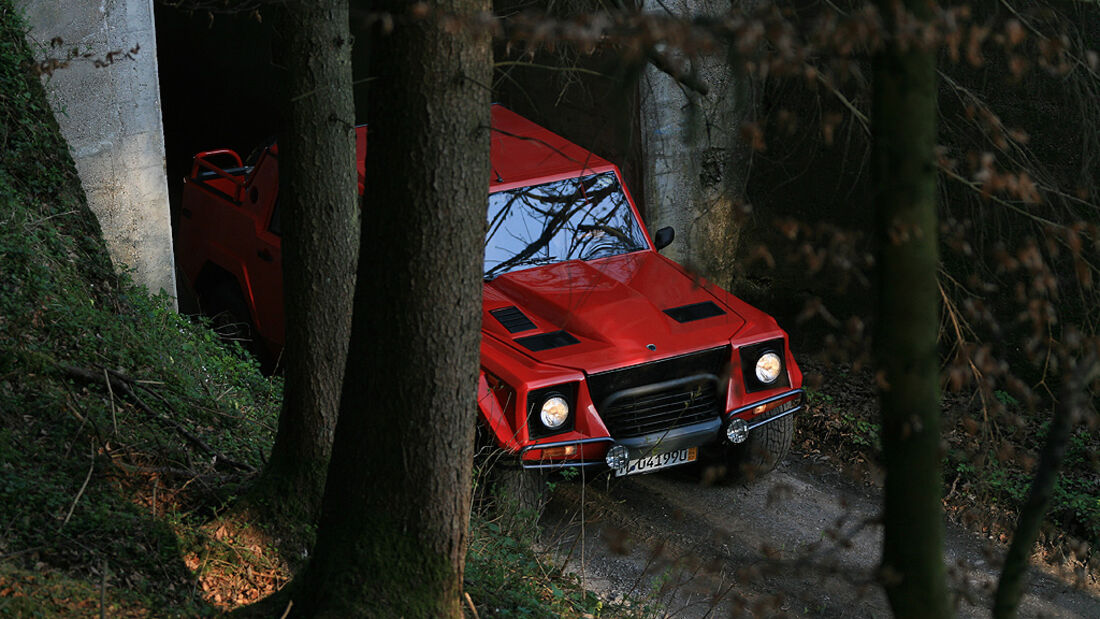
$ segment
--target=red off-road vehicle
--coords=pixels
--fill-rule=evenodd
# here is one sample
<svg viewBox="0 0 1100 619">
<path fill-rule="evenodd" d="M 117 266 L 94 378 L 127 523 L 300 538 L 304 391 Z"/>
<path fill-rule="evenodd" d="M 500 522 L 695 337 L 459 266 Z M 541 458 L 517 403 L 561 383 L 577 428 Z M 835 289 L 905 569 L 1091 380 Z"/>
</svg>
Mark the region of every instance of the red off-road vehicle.
<svg viewBox="0 0 1100 619">
<path fill-rule="evenodd" d="M 481 369 L 478 403 L 482 428 L 526 468 L 609 467 L 618 475 L 642 473 L 697 460 L 701 451 L 724 453 L 736 465 L 747 462 L 767 469 L 786 454 L 793 429 L 793 414 L 802 408 L 802 375 L 788 347 L 786 335 L 773 318 L 692 274 L 657 251 L 673 241 L 673 230 L 665 227 L 650 238 L 615 165 L 502 107 L 494 106 L 484 267 Z M 185 182 L 177 242 L 177 265 L 207 312 L 227 311 L 256 330 L 255 347 L 271 355 L 282 347 L 284 328 L 278 188 L 278 151 L 274 144 L 263 149 L 252 165 L 244 165 L 236 152 L 224 150 L 199 153 Z M 361 192 L 367 131 L 357 132 Z"/>
</svg>

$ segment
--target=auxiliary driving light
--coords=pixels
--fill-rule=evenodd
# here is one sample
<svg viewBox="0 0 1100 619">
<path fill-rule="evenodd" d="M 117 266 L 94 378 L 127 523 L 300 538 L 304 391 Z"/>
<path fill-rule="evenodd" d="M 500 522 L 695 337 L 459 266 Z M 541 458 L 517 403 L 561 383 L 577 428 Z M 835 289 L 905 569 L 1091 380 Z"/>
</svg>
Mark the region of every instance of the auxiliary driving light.
<svg viewBox="0 0 1100 619">
<path fill-rule="evenodd" d="M 744 442 L 747 438 L 749 430 L 746 422 L 739 418 L 735 418 L 728 424 L 726 431 L 726 435 L 729 441 L 734 444 L 739 444 Z"/>
<path fill-rule="evenodd" d="M 622 445 L 613 445 L 608 451 L 605 460 L 609 468 L 614 469 L 624 468 L 628 463 L 629 455 L 627 448 Z"/>
</svg>

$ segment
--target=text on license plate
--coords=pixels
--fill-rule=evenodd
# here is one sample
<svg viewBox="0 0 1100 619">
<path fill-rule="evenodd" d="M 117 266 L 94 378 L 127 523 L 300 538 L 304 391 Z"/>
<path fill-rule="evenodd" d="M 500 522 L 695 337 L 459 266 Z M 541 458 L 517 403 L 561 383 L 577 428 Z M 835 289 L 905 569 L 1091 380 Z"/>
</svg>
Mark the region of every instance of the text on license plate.
<svg viewBox="0 0 1100 619">
<path fill-rule="evenodd" d="M 698 447 L 691 447 L 653 455 L 628 461 L 627 466 L 616 468 L 616 476 L 622 476 L 643 473 L 695 461 L 698 455 Z"/>
</svg>

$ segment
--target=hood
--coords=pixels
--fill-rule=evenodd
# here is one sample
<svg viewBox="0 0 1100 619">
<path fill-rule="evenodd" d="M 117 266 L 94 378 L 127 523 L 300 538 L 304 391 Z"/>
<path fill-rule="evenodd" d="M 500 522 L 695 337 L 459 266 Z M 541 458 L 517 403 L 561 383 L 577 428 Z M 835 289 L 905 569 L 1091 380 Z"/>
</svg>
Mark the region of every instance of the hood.
<svg viewBox="0 0 1100 619">
<path fill-rule="evenodd" d="M 746 324 L 745 311 L 753 311 L 727 294 L 688 276 L 679 266 L 650 250 L 585 262 L 576 260 L 503 274 L 484 284 L 483 331 L 537 360 L 593 373 L 728 344 L 731 337 Z"/>
</svg>

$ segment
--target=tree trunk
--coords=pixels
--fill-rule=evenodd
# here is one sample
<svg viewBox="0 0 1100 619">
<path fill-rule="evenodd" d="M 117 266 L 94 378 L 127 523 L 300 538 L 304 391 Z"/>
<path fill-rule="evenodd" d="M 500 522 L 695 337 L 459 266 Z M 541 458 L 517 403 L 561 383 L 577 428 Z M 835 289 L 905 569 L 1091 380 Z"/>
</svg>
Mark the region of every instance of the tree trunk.
<svg viewBox="0 0 1100 619">
<path fill-rule="evenodd" d="M 941 442 L 937 343 L 939 316 L 935 146 L 936 134 L 936 89 L 934 52 L 922 49 L 916 41 L 899 41 L 892 32 L 885 47 L 875 57 L 872 131 L 878 267 L 877 327 L 874 340 L 879 371 L 886 473 L 884 517 L 885 525 L 881 578 L 895 616 L 947 617 L 951 615 L 943 557 Z M 922 17 L 928 12 L 924 0 L 907 0 L 899 5 L 889 0 L 879 0 L 886 23 L 894 23 L 894 6 Z"/>
<path fill-rule="evenodd" d="M 275 445 L 257 491 L 284 514 L 300 521 L 314 522 L 319 510 L 337 414 L 349 336 L 352 295 L 354 289 L 359 220 L 351 66 L 347 0 L 305 0 L 286 4 L 287 65 L 289 76 L 288 128 L 280 140 L 280 187 L 279 206 L 282 212 L 284 301 L 286 321 L 284 400 Z"/>
<path fill-rule="evenodd" d="M 738 269 L 736 259 L 741 230 L 738 220 L 739 205 L 744 201 L 745 187 L 752 151 L 741 137 L 741 125 L 753 117 L 752 77 L 736 70 L 721 54 L 682 59 L 673 52 L 653 56 L 640 82 L 642 139 L 645 156 L 645 221 L 651 232 L 669 225 L 676 230 L 676 240 L 662 253 L 723 288 L 733 289 Z M 719 17 L 738 4 L 722 0 L 649 0 L 639 3 L 644 11 L 686 18 L 696 15 Z M 684 85 L 680 80 L 689 78 L 702 84 L 707 90 L 705 95 Z M 670 66 L 682 74 L 679 80 L 666 71 Z"/>
<path fill-rule="evenodd" d="M 1026 570 L 1042 523 L 1048 509 L 1064 460 L 1067 446 L 1073 425 L 1078 419 L 1082 410 L 1087 410 L 1089 396 L 1088 385 L 1096 379 L 1099 369 L 1095 353 L 1091 353 L 1073 369 L 1067 379 L 1054 412 L 1040 457 L 1039 465 L 1026 501 L 1022 507 L 1019 518 L 998 584 L 994 600 L 993 615 L 996 619 L 1014 619 L 1017 615 L 1019 603 L 1024 590 Z"/>
<path fill-rule="evenodd" d="M 491 50 L 488 35 L 448 27 L 431 18 L 411 22 L 404 2 L 383 2 L 372 8 L 396 15 L 393 33 L 377 35 L 371 51 L 373 81 L 368 99 L 370 129 L 359 279 L 356 290 L 351 349 L 314 556 L 294 594 L 294 610 L 307 615 L 352 616 L 459 617 L 469 511 L 481 318 L 482 261 L 489 166 Z M 485 0 L 455 0 L 435 5 L 441 11 L 469 14 L 490 9 Z"/>
</svg>

